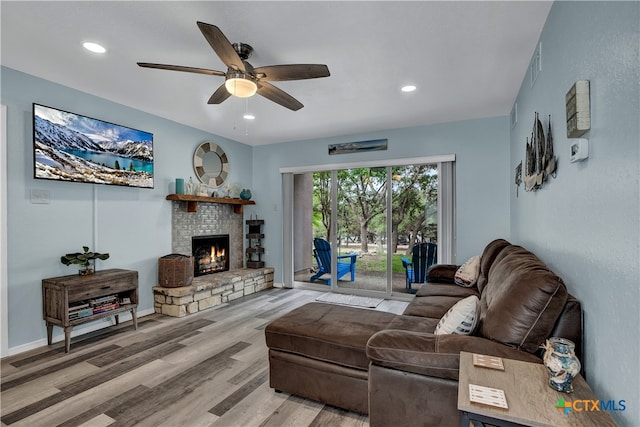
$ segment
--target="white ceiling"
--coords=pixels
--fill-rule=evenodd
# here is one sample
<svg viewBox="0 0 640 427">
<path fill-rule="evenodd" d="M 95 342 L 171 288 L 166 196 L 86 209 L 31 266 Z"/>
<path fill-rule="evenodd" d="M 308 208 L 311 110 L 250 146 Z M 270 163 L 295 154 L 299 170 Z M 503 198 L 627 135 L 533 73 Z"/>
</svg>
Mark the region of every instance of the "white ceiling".
<svg viewBox="0 0 640 427">
<path fill-rule="evenodd" d="M 379 1 L 330 2 L 322 1 L 228 1 L 169 2 L 129 1 L 40 2 L 3 0 L 0 4 L 1 24 L 1 61 L 2 65 L 250 145 L 276 143 L 509 114 L 550 8 L 552 2 L 436 1 L 385 2 Z M 223 77 L 139 68 L 135 62 L 151 62 L 226 70 L 195 24 L 198 20 L 218 26 L 231 42 L 246 42 L 256 49 L 249 61 L 253 66 L 300 63 L 326 63 L 332 75 L 327 78 L 273 83 L 306 105 L 296 113 L 259 96 L 245 99 L 231 98 L 219 105 L 207 105 L 207 100 L 223 81 Z M 102 56 L 85 51 L 80 43 L 88 40 L 99 42 L 109 50 Z M 400 86 L 410 83 L 419 87 L 414 93 L 401 93 Z M 247 109 L 257 117 L 249 123 L 241 117 Z"/>
</svg>

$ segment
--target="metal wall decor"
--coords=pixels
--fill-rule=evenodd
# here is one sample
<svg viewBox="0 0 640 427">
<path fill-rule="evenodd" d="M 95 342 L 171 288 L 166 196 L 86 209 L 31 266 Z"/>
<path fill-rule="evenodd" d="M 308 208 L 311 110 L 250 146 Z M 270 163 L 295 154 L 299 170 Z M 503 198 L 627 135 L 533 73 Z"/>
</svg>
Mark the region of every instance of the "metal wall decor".
<svg viewBox="0 0 640 427">
<path fill-rule="evenodd" d="M 519 189 L 520 185 L 522 182 L 522 161 L 520 161 L 520 162 L 516 168 L 515 173 L 515 183 L 517 187 L 516 190 L 516 197 L 518 197 Z"/>
<path fill-rule="evenodd" d="M 547 135 L 545 137 L 544 128 L 536 111 L 532 130 L 531 141 L 527 138 L 526 143 L 525 166 L 524 187 L 527 192 L 536 190 L 542 187 L 547 180 L 549 176 L 556 178 L 557 158 L 554 154 L 553 145 L 553 140 L 551 128 L 551 116 L 549 116 Z"/>
<path fill-rule="evenodd" d="M 222 185 L 228 177 L 229 169 L 228 159 L 226 154 L 222 148 L 213 142 L 207 141 L 198 146 L 195 151 L 193 161 L 195 174 L 201 182 L 210 187 L 218 187 Z"/>
</svg>

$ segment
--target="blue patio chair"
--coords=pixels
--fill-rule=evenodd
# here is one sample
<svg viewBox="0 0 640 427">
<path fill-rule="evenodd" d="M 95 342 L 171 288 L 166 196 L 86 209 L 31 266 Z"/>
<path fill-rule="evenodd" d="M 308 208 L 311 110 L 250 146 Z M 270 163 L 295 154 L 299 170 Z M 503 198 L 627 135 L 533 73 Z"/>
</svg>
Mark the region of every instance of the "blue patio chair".
<svg viewBox="0 0 640 427">
<path fill-rule="evenodd" d="M 312 282 L 319 279 L 326 274 L 331 274 L 331 248 L 329 242 L 321 238 L 314 238 L 314 255 L 316 259 L 319 271 L 315 274 L 311 276 L 310 281 Z M 355 281 L 355 271 L 357 254 L 353 253 L 346 255 L 339 255 L 337 262 L 337 278 L 338 280 L 347 273 L 351 273 L 351 282 Z M 320 279 L 323 280 L 327 280 L 327 285 L 331 284 L 331 279 Z M 348 259 L 348 262 L 344 261 Z"/>
<path fill-rule="evenodd" d="M 428 242 L 426 243 L 421 243 L 414 246 L 412 252 L 412 258 L 411 263 L 407 257 L 402 257 L 402 263 L 406 273 L 406 289 L 412 294 L 418 291 L 412 288 L 412 283 L 426 283 L 427 271 L 430 266 L 436 263 L 437 257 L 437 244 Z"/>
</svg>

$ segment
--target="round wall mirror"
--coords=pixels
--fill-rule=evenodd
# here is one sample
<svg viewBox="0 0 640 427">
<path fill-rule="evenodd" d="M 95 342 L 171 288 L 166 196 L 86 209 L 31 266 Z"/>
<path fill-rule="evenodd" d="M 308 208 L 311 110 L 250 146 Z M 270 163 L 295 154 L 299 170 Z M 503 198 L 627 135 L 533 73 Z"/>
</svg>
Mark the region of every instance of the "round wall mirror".
<svg viewBox="0 0 640 427">
<path fill-rule="evenodd" d="M 224 183 L 228 175 L 229 169 L 227 156 L 223 149 L 213 142 L 207 141 L 197 147 L 194 154 L 194 166 L 195 174 L 201 182 L 211 187 L 219 187 Z"/>
</svg>

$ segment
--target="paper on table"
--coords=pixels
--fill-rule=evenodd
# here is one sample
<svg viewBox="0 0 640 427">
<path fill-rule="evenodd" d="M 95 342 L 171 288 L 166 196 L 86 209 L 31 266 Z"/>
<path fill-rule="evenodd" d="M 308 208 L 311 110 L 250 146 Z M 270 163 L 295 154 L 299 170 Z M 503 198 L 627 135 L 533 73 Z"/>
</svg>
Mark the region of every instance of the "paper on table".
<svg viewBox="0 0 640 427">
<path fill-rule="evenodd" d="M 508 409 L 508 407 L 504 390 L 481 386 L 477 385 L 469 384 L 469 390 L 470 402 L 473 402 Z"/>
<path fill-rule="evenodd" d="M 499 370 L 504 370 L 504 366 L 502 358 L 498 357 L 491 356 L 479 354 L 473 354 L 473 362 L 474 366 L 487 368 Z"/>
</svg>

